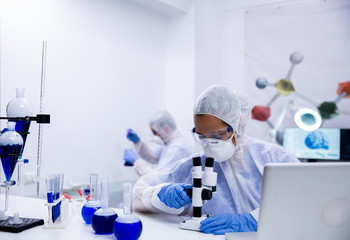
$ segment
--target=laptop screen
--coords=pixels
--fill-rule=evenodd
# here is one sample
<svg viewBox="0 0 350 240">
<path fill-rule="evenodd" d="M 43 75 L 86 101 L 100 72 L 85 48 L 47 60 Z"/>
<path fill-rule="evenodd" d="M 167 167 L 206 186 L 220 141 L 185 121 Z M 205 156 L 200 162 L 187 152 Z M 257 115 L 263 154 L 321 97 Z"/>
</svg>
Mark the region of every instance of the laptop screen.
<svg viewBox="0 0 350 240">
<path fill-rule="evenodd" d="M 341 129 L 341 159 L 344 160 L 350 160 L 350 129 Z"/>
<path fill-rule="evenodd" d="M 283 138 L 283 146 L 288 150 L 294 154 L 300 159 L 317 160 L 350 160 L 350 129 L 328 128 L 321 128 L 315 131 L 310 132 L 297 128 L 285 128 Z"/>
</svg>

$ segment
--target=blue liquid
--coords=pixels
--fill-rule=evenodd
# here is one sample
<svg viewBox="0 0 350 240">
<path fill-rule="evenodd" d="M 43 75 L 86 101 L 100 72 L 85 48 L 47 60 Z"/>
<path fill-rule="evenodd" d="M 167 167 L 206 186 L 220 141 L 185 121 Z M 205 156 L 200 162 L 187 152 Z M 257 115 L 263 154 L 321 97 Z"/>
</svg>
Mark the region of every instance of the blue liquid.
<svg viewBox="0 0 350 240">
<path fill-rule="evenodd" d="M 113 227 L 113 231 L 115 236 L 118 240 L 137 240 L 140 236 L 142 232 L 142 223 L 140 220 L 137 222 L 130 223 L 126 223 L 118 222 L 118 218 L 114 223 Z"/>
<path fill-rule="evenodd" d="M 2 164 L 6 178 L 6 181 L 10 181 L 15 168 L 20 154 L 21 153 L 22 145 L 15 145 L 9 146 L 11 145 L 8 145 L 4 146 L 0 146 L 0 155 Z"/>
<path fill-rule="evenodd" d="M 93 204 L 89 205 L 87 204 L 82 207 L 82 212 L 81 210 L 82 217 L 86 223 L 87 224 L 91 224 L 91 220 L 94 213 L 96 211 L 102 207 L 99 205 L 91 205 Z"/>
<path fill-rule="evenodd" d="M 104 216 L 102 215 L 93 214 L 91 222 L 92 226 L 92 227 L 97 234 L 109 234 L 113 233 L 113 226 L 115 219 L 119 216 L 116 214 Z"/>
<path fill-rule="evenodd" d="M 48 203 L 53 203 L 53 199 L 54 201 L 53 196 L 52 192 L 48 192 L 47 195 L 47 199 Z"/>
<path fill-rule="evenodd" d="M 15 129 L 15 131 L 19 133 L 22 136 L 23 140 L 23 147 L 21 153 L 22 154 L 26 141 L 27 136 L 29 133 L 30 123 L 31 123 L 30 121 L 20 120 L 16 120 L 12 122 L 16 122 Z"/>
</svg>

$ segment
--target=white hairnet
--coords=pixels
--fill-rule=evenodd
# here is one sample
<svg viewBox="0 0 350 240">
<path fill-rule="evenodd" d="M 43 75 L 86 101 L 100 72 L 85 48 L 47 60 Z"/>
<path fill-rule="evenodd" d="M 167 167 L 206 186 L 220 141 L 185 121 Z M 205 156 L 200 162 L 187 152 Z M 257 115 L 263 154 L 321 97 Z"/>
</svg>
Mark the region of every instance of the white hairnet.
<svg viewBox="0 0 350 240">
<path fill-rule="evenodd" d="M 151 118 L 149 122 L 149 126 L 153 128 L 163 139 L 166 139 L 170 137 L 176 129 L 177 129 L 176 124 L 174 119 L 170 113 L 164 110 L 161 110 L 154 114 Z"/>
<path fill-rule="evenodd" d="M 227 87 L 218 85 L 213 85 L 205 90 L 198 98 L 193 111 L 194 115 L 199 114 L 206 114 L 214 116 L 222 120 L 231 126 L 235 132 L 239 136 L 243 136 L 245 131 L 246 124 L 249 117 L 250 110 L 249 105 L 245 98 L 240 94 L 231 90 Z"/>
</svg>

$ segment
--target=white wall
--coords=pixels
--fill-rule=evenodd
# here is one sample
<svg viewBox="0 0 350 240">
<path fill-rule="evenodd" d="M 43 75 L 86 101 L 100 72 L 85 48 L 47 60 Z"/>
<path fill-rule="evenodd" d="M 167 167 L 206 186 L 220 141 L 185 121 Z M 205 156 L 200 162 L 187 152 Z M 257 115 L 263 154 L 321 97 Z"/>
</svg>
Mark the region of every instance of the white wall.
<svg viewBox="0 0 350 240">
<path fill-rule="evenodd" d="M 176 119 L 178 128 L 187 139 L 194 144 L 194 142 L 190 132 L 193 127 L 193 109 L 195 82 L 195 35 L 195 5 L 193 2 L 187 14 L 167 18 L 166 23 L 166 49 L 165 72 L 165 81 L 166 109 L 173 114 Z"/>
<path fill-rule="evenodd" d="M 88 173 L 95 172 L 115 180 L 137 179 L 134 169 L 123 167 L 123 149 L 132 146 L 125 137 L 127 127 L 132 127 L 145 139 L 149 137 L 148 121 L 151 115 L 157 110 L 165 107 L 164 81 L 165 27 L 165 19 L 155 14 L 120 0 L 79 0 L 75 1 L 61 0 L 54 1 L 34 0 L 3 0 L 1 11 L 1 94 L 2 107 L 0 115 L 5 116 L 5 107 L 8 101 L 15 97 L 15 87 L 22 87 L 26 89 L 26 98 L 33 103 L 34 113 L 39 112 L 39 101 L 42 40 L 48 40 L 46 87 L 44 102 L 44 112 L 51 114 L 51 124 L 44 126 L 42 165 L 42 177 L 50 173 L 65 172 L 66 180 L 79 181 L 88 180 Z M 30 158 L 30 164 L 25 165 L 24 172 L 35 171 L 37 137 L 38 125 L 33 123 L 24 156 Z"/>
<path fill-rule="evenodd" d="M 222 34 L 222 1 L 202 0 L 196 0 L 196 26 L 195 30 L 196 36 L 196 63 L 195 67 L 196 75 L 195 85 L 196 84 L 195 93 L 196 99 L 200 94 L 200 93 L 208 87 L 214 84 L 222 84 L 222 65 L 223 61 Z"/>
<path fill-rule="evenodd" d="M 166 105 L 169 110 L 176 115 L 179 120 L 179 126 L 182 131 L 193 143 L 196 150 L 201 151 L 199 145 L 195 143 L 193 139 L 190 135 L 190 131 L 193 127 L 193 106 L 197 98 L 202 91 L 213 84 L 223 84 L 222 73 L 223 69 L 222 64 L 223 53 L 222 38 L 222 6 L 221 1 L 205 0 L 195 0 L 186 14 L 179 16 L 167 18 L 166 73 Z"/>
</svg>

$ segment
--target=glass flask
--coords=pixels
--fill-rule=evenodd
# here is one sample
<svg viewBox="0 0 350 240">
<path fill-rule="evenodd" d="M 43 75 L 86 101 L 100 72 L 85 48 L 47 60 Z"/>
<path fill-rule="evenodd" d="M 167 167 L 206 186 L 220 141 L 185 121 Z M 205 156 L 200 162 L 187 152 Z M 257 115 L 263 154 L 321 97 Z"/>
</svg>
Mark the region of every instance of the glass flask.
<svg viewBox="0 0 350 240">
<path fill-rule="evenodd" d="M 103 178 L 101 181 L 101 208 L 95 212 L 94 213 L 92 217 L 91 222 L 92 227 L 96 233 L 97 234 L 112 234 L 113 232 L 113 224 L 115 220 L 118 216 L 116 212 L 112 209 L 108 207 L 109 205 L 109 182 L 108 178 Z"/>
<path fill-rule="evenodd" d="M 88 201 L 84 204 L 81 211 L 82 217 L 84 220 L 86 224 L 91 224 L 91 219 L 95 211 L 96 211 L 101 208 L 101 202 L 97 200 L 97 188 L 98 178 L 98 174 L 90 174 L 90 197 Z"/>
<path fill-rule="evenodd" d="M 23 146 L 23 140 L 20 134 L 15 131 L 15 127 L 16 123 L 14 122 L 7 122 L 7 130 L 2 132 L 0 136 L 0 156 L 5 176 L 6 181 L 1 185 L 6 188 L 5 211 L 8 209 L 8 197 L 9 187 L 15 184 L 15 182 L 10 180 L 15 168 Z"/>
<path fill-rule="evenodd" d="M 23 140 L 20 134 L 15 131 L 15 127 L 16 123 L 14 122 L 8 122 L 7 125 L 7 131 L 4 131 L 0 136 L 0 156 L 6 179 L 6 181 L 10 181 L 18 160 L 21 150 L 23 146 Z"/>
<path fill-rule="evenodd" d="M 7 117 L 21 117 L 32 116 L 32 112 L 33 112 L 31 103 L 26 99 L 24 97 L 25 89 L 20 88 L 16 88 L 16 98 L 12 99 L 8 104 L 6 109 L 7 115 Z M 28 133 L 30 125 L 30 121 L 22 120 L 9 120 L 16 122 L 16 124 L 15 131 L 16 131 L 22 136 L 23 140 L 23 146 L 22 151 L 23 151 Z"/>
<path fill-rule="evenodd" d="M 113 226 L 113 230 L 115 237 L 119 240 L 136 240 L 141 236 L 142 230 L 142 223 L 140 219 L 134 215 L 132 213 L 132 184 L 130 183 L 124 183 L 123 204 L 124 208 L 123 215 L 119 216 L 115 221 Z"/>
</svg>

